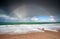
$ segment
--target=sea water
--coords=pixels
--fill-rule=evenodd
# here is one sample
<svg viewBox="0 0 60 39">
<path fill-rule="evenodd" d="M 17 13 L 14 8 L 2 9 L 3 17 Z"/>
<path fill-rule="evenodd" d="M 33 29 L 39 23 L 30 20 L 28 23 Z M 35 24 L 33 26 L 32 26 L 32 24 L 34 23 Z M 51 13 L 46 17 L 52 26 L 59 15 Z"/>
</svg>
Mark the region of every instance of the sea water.
<svg viewBox="0 0 60 39">
<path fill-rule="evenodd" d="M 44 30 L 52 31 L 54 32 L 58 32 L 59 27 L 60 29 L 60 24 L 21 24 L 19 25 L 0 25 L 0 34 L 24 34 L 34 32 L 44 32 Z M 43 31 L 42 29 L 43 27 L 44 29 Z M 40 29 L 39 30 L 39 28 L 40 28 Z"/>
</svg>

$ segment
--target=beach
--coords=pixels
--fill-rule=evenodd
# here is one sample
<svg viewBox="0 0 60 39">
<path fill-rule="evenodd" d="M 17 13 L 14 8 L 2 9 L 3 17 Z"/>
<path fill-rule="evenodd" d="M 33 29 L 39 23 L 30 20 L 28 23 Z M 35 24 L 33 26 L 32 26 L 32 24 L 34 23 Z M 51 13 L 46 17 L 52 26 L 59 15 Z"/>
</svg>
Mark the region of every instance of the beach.
<svg viewBox="0 0 60 39">
<path fill-rule="evenodd" d="M 12 35 L 6 34 L 0 34 L 0 39 L 60 39 L 60 31 L 58 32 L 46 31 L 45 29 L 45 32 L 36 32 L 24 34 L 10 34 Z"/>
</svg>

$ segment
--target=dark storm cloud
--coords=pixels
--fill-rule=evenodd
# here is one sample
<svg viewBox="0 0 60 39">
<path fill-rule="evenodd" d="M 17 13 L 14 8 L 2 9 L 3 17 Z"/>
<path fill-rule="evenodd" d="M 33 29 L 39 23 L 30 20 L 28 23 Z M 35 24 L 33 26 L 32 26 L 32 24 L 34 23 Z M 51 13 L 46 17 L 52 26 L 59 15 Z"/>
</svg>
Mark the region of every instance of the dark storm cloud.
<svg viewBox="0 0 60 39">
<path fill-rule="evenodd" d="M 49 8 L 51 8 L 51 7 L 56 9 L 57 10 L 59 5 L 58 2 L 58 0 L 0 0 L 0 7 L 3 9 L 8 11 L 9 9 L 10 4 L 11 5 L 15 5 L 13 4 L 17 5 L 15 4 L 20 5 L 25 3 L 25 5 L 27 5 L 32 4 L 30 5 L 35 4 Z"/>
<path fill-rule="evenodd" d="M 10 16 L 14 16 L 14 13 L 11 12 L 20 7 L 24 8 L 25 5 L 25 10 L 26 10 L 26 12 L 24 12 L 24 13 L 28 13 L 26 14 L 27 15 L 27 17 L 32 17 L 32 16 L 40 16 L 41 15 L 43 16 L 46 15 L 46 16 L 49 16 L 52 15 L 55 16 L 55 18 L 57 20 L 60 19 L 59 16 L 60 16 L 60 13 L 59 13 L 59 3 L 58 3 L 58 0 L 10 0 L 8 1 L 8 0 L 3 1 L 0 3 L 0 9 L 2 9 L 4 12 L 1 12 Z M 21 10 L 23 11 L 24 9 L 22 10 L 21 8 L 20 11 L 17 12 L 21 12 Z M 4 3 L 3 2 L 4 2 Z M 5 13 L 4 12 L 5 12 Z M 23 13 L 23 12 L 22 12 Z M 21 14 L 21 13 L 20 14 Z M 16 16 L 16 15 L 15 15 Z M 56 18 L 57 18 L 57 19 Z"/>
</svg>

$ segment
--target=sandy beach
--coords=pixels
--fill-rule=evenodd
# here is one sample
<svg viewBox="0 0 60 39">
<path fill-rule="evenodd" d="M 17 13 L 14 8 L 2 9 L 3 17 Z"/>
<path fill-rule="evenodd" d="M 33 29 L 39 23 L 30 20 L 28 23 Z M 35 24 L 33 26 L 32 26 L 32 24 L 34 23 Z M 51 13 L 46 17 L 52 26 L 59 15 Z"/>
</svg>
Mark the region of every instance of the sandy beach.
<svg viewBox="0 0 60 39">
<path fill-rule="evenodd" d="M 17 34 L 13 35 L 3 34 L 5 35 L 0 34 L 0 39 L 60 39 L 60 31 L 58 32 L 46 31 L 44 32 L 38 32 L 25 34 Z"/>
</svg>

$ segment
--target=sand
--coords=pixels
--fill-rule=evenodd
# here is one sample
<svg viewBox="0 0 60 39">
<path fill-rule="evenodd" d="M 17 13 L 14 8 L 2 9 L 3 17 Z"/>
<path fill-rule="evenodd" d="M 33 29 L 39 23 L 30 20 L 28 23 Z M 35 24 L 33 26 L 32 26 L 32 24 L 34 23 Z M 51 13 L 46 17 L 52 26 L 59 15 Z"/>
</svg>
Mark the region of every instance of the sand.
<svg viewBox="0 0 60 39">
<path fill-rule="evenodd" d="M 37 32 L 33 33 L 21 34 L 10 35 L 6 34 L 2 35 L 0 33 L 0 39 L 60 39 L 60 31 L 58 32 L 46 31 L 44 32 Z"/>
</svg>

